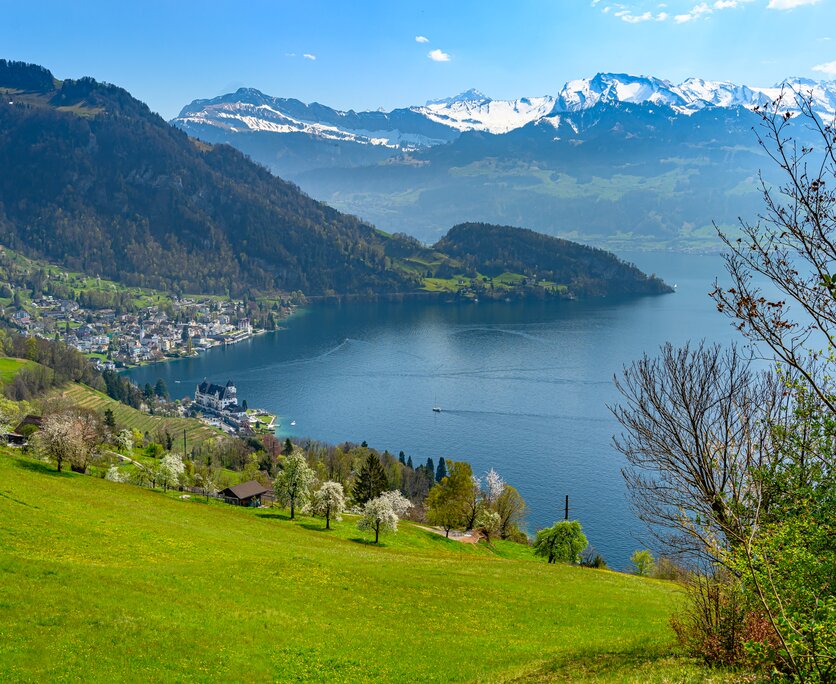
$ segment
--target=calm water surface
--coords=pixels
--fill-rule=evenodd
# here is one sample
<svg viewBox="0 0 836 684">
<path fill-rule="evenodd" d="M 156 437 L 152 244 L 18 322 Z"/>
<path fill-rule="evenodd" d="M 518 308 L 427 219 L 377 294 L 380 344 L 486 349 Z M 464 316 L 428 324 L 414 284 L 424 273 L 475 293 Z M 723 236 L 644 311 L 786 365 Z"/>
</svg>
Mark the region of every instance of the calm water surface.
<svg viewBox="0 0 836 684">
<path fill-rule="evenodd" d="M 362 441 L 395 454 L 402 449 L 418 464 L 429 458 L 467 459 L 479 474 L 492 467 L 519 489 L 529 506 L 528 528 L 531 532 L 562 517 L 564 495 L 570 495 L 571 515 L 581 520 L 590 541 L 614 567 L 626 567 L 630 553 L 645 541 L 643 527 L 629 509 L 620 472 L 624 459 L 611 447 L 611 436 L 619 428 L 606 407 L 617 398 L 611 380 L 623 365 L 667 341 L 683 342 L 689 339 L 732 340 L 737 334 L 707 296 L 714 277 L 723 271 L 718 257 L 647 254 L 630 256 L 642 268 L 678 285 L 676 294 L 623 301 L 473 304 L 361 303 L 315 306 L 286 322 L 286 329 L 227 348 L 215 349 L 197 358 L 133 370 L 130 374 L 140 384 L 163 377 L 175 397 L 193 394 L 195 384 L 205 378 L 220 383 L 232 378 L 248 403 L 280 414 L 279 435 L 306 436 L 329 442 Z M 435 403 L 444 408 L 440 415 L 430 410 Z"/>
</svg>

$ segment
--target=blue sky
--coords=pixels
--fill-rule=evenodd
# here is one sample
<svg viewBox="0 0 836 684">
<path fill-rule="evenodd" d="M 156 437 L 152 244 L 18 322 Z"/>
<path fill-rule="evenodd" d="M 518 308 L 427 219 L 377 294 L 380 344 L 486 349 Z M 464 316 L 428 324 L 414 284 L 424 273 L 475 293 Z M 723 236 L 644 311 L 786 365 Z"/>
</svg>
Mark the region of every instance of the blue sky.
<svg viewBox="0 0 836 684">
<path fill-rule="evenodd" d="M 425 0 L 421 2 L 364 0 L 238 0 L 234 2 L 173 0 L 52 2 L 0 0 L 0 56 L 44 64 L 59 78 L 87 75 L 122 85 L 168 119 L 191 99 L 214 96 L 247 84 L 274 95 L 317 101 L 340 108 L 370 109 L 418 104 L 474 87 L 495 98 L 555 94 L 568 79 L 589 77 L 600 71 L 650 74 L 678 82 L 690 76 L 768 86 L 788 76 L 836 79 L 836 0 L 539 0 Z"/>
</svg>

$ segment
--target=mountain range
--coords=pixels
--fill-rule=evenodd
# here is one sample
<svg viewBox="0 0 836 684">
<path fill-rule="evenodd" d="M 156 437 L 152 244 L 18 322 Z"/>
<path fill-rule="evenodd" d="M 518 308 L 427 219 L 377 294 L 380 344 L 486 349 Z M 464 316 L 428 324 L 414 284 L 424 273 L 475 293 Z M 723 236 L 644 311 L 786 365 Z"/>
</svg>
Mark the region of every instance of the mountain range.
<svg viewBox="0 0 836 684">
<path fill-rule="evenodd" d="M 389 230 L 408 232 L 426 241 L 435 241 L 449 224 L 470 220 L 525 225 L 552 234 L 610 246 L 708 248 L 716 244 L 713 222 L 731 230 L 738 218 L 756 212 L 760 199 L 756 179 L 766 160 L 754 132 L 761 118 L 757 111 L 783 95 L 785 109 L 795 111 L 795 93 L 810 96 L 814 112 L 826 120 L 836 115 L 836 81 L 817 82 L 796 77 L 767 88 L 691 78 L 677 85 L 660 78 L 600 73 L 592 78 L 568 82 L 556 95 L 497 101 L 473 89 L 452 97 L 387 112 L 340 111 L 321 104 L 273 97 L 251 88 L 188 104 L 171 123 L 203 141 L 230 143 L 281 176 L 292 179 L 313 196 Z"/>
<path fill-rule="evenodd" d="M 122 88 L 89 78 L 58 80 L 44 67 L 0 60 L 0 229 L 0 243 L 34 258 L 49 260 L 73 270 L 179 293 L 210 293 L 254 296 L 301 291 L 308 296 L 457 293 L 459 282 L 497 296 L 643 294 L 668 291 L 667 285 L 608 253 L 512 227 L 478 226 L 450 232 L 445 243 L 432 249 L 405 235 L 384 233 L 368 223 L 315 200 L 229 146 L 197 141 L 163 120 Z"/>
</svg>

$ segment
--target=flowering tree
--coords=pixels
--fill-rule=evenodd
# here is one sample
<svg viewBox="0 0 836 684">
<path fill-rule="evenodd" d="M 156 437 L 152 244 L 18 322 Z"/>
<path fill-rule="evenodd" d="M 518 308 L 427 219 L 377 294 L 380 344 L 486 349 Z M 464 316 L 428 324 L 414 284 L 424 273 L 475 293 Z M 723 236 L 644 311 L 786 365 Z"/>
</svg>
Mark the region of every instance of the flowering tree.
<svg viewBox="0 0 836 684">
<path fill-rule="evenodd" d="M 37 437 L 38 446 L 42 454 L 56 463 L 59 473 L 64 462 L 68 462 L 74 471 L 82 473 L 86 472 L 88 466 L 97 454 L 97 449 L 103 438 L 102 422 L 100 417 L 92 411 L 76 408 L 47 416 Z"/>
<path fill-rule="evenodd" d="M 399 516 L 404 514 L 412 505 L 398 490 L 393 492 L 385 492 L 378 497 L 370 500 L 364 505 L 363 514 L 358 523 L 358 528 L 362 531 L 375 531 L 375 543 L 379 543 L 379 536 L 381 532 L 389 532 L 396 533 Z"/>
<path fill-rule="evenodd" d="M 505 487 L 505 483 L 495 469 L 491 468 L 486 475 L 484 481 L 483 497 L 488 507 L 493 507 L 495 506 Z"/>
<path fill-rule="evenodd" d="M 185 465 L 180 455 L 175 453 L 169 453 L 160 460 L 159 475 L 159 479 L 162 483 L 165 491 L 169 485 L 173 486 L 180 483 L 185 473 Z"/>
<path fill-rule="evenodd" d="M 112 482 L 123 483 L 126 481 L 126 478 L 119 468 L 115 465 L 111 465 L 105 476 L 105 479 Z"/>
<path fill-rule="evenodd" d="M 114 445 L 122 451 L 128 454 L 132 452 L 134 443 L 132 430 L 124 429 L 114 435 Z"/>
<path fill-rule="evenodd" d="M 343 487 L 340 483 L 332 481 L 326 481 L 313 495 L 310 510 L 313 515 L 324 517 L 326 521 L 326 529 L 330 529 L 330 519 L 340 520 L 340 514 L 346 509 L 345 497 Z"/>
<path fill-rule="evenodd" d="M 297 451 L 286 456 L 281 471 L 274 481 L 274 489 L 278 502 L 290 507 L 290 519 L 295 519 L 295 507 L 306 502 L 315 479 L 314 474 L 302 452 Z"/>
<path fill-rule="evenodd" d="M 482 509 L 476 519 L 475 528 L 481 530 L 489 545 L 492 537 L 500 531 L 501 520 L 500 516 L 497 512 L 487 509 Z"/>
<path fill-rule="evenodd" d="M 40 452 L 49 459 L 55 462 L 58 472 L 62 471 L 62 465 L 66 462 L 71 462 L 77 452 L 83 448 L 80 435 L 70 416 L 63 414 L 55 414 L 46 417 L 40 430 L 37 434 L 37 444 Z"/>
</svg>

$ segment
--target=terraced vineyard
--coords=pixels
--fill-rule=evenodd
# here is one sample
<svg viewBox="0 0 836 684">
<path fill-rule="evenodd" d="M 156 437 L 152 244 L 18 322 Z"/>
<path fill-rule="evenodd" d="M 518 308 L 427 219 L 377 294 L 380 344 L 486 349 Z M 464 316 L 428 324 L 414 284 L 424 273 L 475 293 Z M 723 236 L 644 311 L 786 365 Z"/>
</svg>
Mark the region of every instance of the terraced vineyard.
<svg viewBox="0 0 836 684">
<path fill-rule="evenodd" d="M 152 435 L 159 430 L 166 430 L 180 438 L 185 428 L 188 446 L 195 445 L 224 436 L 221 431 L 206 425 L 195 419 L 187 418 L 170 418 L 150 415 L 114 400 L 104 394 L 84 385 L 74 384 L 61 389 L 58 394 L 70 400 L 75 404 L 102 413 L 109 407 L 112 411 L 118 425 L 148 433 Z"/>
</svg>

